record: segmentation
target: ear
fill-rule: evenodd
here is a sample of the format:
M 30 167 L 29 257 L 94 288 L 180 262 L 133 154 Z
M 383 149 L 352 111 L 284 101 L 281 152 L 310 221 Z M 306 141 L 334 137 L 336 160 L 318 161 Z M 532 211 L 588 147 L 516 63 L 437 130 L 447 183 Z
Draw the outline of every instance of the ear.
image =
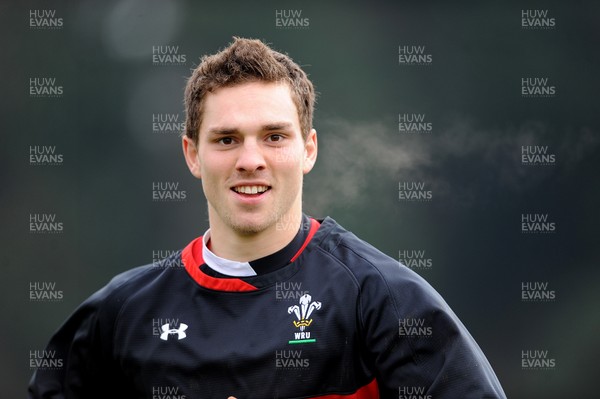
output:
M 305 144 L 305 156 L 303 168 L 303 173 L 306 174 L 310 172 L 314 166 L 316 162 L 318 150 L 317 133 L 315 129 L 311 129 L 306 139 Z
M 182 136 L 182 147 L 185 159 L 188 167 L 192 175 L 201 180 L 201 170 L 199 156 L 197 146 L 192 139 L 187 136 Z

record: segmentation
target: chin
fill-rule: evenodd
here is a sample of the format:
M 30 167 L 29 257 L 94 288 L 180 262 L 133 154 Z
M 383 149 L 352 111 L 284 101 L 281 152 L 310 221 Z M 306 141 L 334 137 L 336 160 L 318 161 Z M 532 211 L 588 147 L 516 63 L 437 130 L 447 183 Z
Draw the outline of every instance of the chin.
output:
M 246 235 L 251 235 L 259 233 L 264 231 L 268 229 L 272 224 L 268 217 L 263 217 L 258 220 L 252 220 L 255 218 L 236 218 L 233 214 L 232 217 L 229 221 L 231 223 L 228 223 L 231 228 L 239 234 Z
M 249 223 L 245 224 L 235 224 L 231 226 L 234 231 L 241 235 L 252 235 L 257 234 L 265 230 L 266 230 L 267 226 L 265 226 L 258 224 Z

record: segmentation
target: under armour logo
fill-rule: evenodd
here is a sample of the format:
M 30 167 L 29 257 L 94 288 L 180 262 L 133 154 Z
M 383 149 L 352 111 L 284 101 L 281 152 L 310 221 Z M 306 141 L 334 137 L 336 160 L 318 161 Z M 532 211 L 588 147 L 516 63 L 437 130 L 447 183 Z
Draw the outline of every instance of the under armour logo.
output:
M 189 326 L 181 322 L 179 329 L 170 329 L 170 324 L 168 323 L 161 326 L 162 331 L 163 331 L 160 336 L 160 339 L 164 340 L 168 340 L 169 335 L 177 334 L 178 336 L 178 340 L 180 340 L 186 338 L 186 334 L 185 332 Z

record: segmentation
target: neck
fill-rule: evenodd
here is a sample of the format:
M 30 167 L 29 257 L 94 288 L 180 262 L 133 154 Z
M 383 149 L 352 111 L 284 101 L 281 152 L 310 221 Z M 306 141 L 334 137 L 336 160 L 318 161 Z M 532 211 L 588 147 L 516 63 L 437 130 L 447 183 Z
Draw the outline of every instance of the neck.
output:
M 232 261 L 246 262 L 261 258 L 269 255 L 275 253 L 289 244 L 298 232 L 302 219 L 302 212 L 296 212 L 295 215 L 285 216 L 286 223 L 274 224 L 262 231 L 252 234 L 243 234 L 222 223 L 214 223 L 209 218 L 210 224 L 210 250 L 218 256 Z

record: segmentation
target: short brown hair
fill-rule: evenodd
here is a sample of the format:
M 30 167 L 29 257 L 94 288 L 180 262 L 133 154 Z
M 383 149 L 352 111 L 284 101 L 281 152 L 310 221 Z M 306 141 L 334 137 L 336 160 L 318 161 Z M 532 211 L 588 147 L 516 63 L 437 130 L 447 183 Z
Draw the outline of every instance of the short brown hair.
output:
M 186 110 L 185 135 L 197 142 L 203 113 L 203 103 L 207 93 L 212 92 L 219 88 L 254 81 L 277 82 L 286 82 L 290 87 L 293 100 L 297 108 L 303 138 L 306 138 L 312 127 L 312 121 L 315 99 L 315 93 L 313 85 L 303 70 L 288 56 L 273 50 L 260 40 L 234 37 L 234 41 L 225 49 L 215 54 L 203 56 L 200 64 L 193 72 L 187 83 L 185 90 L 185 104 Z

